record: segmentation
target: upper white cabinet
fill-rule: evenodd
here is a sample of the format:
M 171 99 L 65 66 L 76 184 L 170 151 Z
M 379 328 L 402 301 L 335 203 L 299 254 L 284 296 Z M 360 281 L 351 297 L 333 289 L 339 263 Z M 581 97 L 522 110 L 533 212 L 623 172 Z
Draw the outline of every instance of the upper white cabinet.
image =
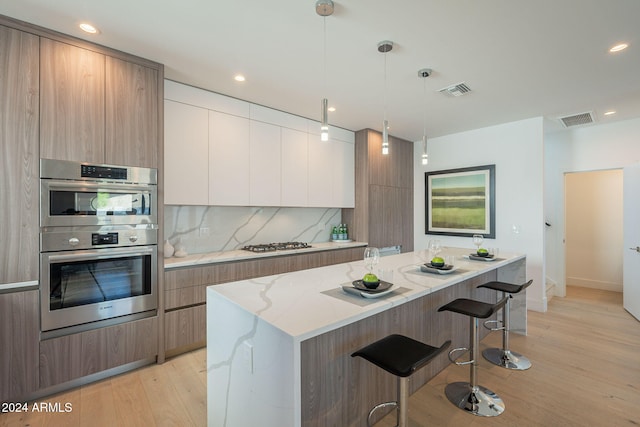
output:
M 281 128 L 281 201 L 283 206 L 287 206 L 300 207 L 309 206 L 308 188 L 308 169 L 309 154 L 308 145 L 308 136 L 307 132 L 286 128 Z
M 354 132 L 330 127 L 331 140 L 325 143 L 319 140 L 320 123 L 305 118 L 170 81 L 165 81 L 165 97 L 167 101 L 165 109 L 165 200 L 167 204 L 186 204 L 238 206 L 354 207 Z
M 249 173 L 250 181 L 249 185 L 250 205 L 255 206 L 281 206 L 281 127 L 272 124 L 251 120 L 250 125 L 250 141 L 249 160 L 250 168 Z
M 209 204 L 214 205 L 249 206 L 250 202 L 250 124 L 249 119 L 214 111 L 209 111 Z
M 321 142 L 319 135 L 310 134 L 308 145 L 309 154 L 308 171 L 308 205 L 314 207 L 324 207 L 335 206 L 333 194 L 333 167 L 334 159 L 337 157 L 333 150 L 334 146 L 332 141 Z
M 326 206 L 347 208 L 355 206 L 355 173 L 354 169 L 355 161 L 355 133 L 330 126 L 329 133 L 329 141 L 324 142 L 319 139 L 320 123 L 309 120 L 309 206 L 326 207 Z
M 309 152 L 308 205 L 319 207 L 353 207 L 355 202 L 354 191 L 355 186 L 354 169 L 354 144 L 348 143 L 331 138 L 326 142 L 320 141 L 319 136 L 309 135 Z
M 209 123 L 209 113 L 207 109 L 165 99 L 165 118 L 164 122 L 165 130 L 164 147 L 165 159 L 165 204 L 174 205 L 207 205 L 209 196 Z

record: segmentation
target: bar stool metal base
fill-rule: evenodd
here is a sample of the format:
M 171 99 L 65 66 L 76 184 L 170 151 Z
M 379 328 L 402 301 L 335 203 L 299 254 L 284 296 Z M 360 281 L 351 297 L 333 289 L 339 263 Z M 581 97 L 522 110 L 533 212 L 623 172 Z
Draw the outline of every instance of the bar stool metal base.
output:
M 528 358 L 516 352 L 505 350 L 498 348 L 487 348 L 482 353 L 485 359 L 496 365 L 507 369 L 516 370 L 528 370 L 532 365 Z
M 445 389 L 445 393 L 449 401 L 461 409 L 474 415 L 487 417 L 498 416 L 504 411 L 505 406 L 501 398 L 492 391 L 481 386 L 471 387 L 470 383 L 466 382 L 455 382 L 447 385 Z

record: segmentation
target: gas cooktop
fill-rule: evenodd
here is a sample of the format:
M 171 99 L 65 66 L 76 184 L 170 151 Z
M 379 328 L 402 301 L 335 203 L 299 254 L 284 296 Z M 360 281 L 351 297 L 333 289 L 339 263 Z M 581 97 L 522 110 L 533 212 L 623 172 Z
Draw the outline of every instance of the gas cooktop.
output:
M 280 250 L 288 250 L 309 248 L 312 247 L 308 243 L 304 242 L 283 242 L 279 243 L 273 243 L 263 244 L 247 245 L 241 249 L 253 252 L 268 252 Z

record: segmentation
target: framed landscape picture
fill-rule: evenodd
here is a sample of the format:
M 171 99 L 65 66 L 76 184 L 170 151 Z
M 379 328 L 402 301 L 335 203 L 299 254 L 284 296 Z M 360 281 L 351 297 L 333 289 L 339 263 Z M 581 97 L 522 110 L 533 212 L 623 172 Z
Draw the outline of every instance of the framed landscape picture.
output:
M 425 219 L 426 229 L 425 234 L 434 234 L 470 237 L 474 234 L 481 234 L 486 238 L 495 238 L 495 165 L 482 166 L 429 172 L 425 172 Z

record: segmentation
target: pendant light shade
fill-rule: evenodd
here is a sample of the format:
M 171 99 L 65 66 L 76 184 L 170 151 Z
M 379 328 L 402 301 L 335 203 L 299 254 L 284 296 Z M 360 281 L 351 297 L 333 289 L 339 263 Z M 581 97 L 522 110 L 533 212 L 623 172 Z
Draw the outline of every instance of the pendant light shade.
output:
M 317 14 L 323 17 L 323 67 L 324 89 L 325 95 L 327 90 L 326 79 L 326 16 L 332 15 L 334 10 L 334 4 L 332 0 L 318 0 L 315 5 Z M 328 109 L 328 100 L 326 97 L 321 100 L 321 141 L 329 141 Z
M 423 152 L 421 157 L 421 161 L 422 165 L 427 165 L 428 163 L 427 138 L 426 133 L 427 109 L 427 101 L 426 82 L 426 78 L 432 74 L 432 69 L 425 68 L 418 71 L 418 76 L 422 78 L 424 83 L 423 85 L 424 107 L 423 130 L 422 142 L 423 148 Z
M 383 120 L 382 143 L 382 154 L 384 155 L 388 155 L 389 153 L 388 129 L 388 122 L 385 118 L 385 120 Z
M 329 140 L 329 136 L 328 115 L 328 102 L 327 98 L 323 98 L 321 102 L 321 141 L 325 141 L 325 142 Z
M 389 155 L 388 124 L 386 112 L 387 108 L 386 101 L 386 94 L 387 90 L 386 86 L 387 82 L 387 75 L 386 53 L 392 50 L 393 46 L 393 42 L 386 40 L 378 43 L 377 47 L 379 52 L 385 54 L 384 65 L 384 77 L 383 98 L 384 112 L 382 134 L 382 155 Z
M 426 135 L 423 135 L 423 152 L 421 160 L 422 165 L 427 165 L 428 163 L 427 143 L 427 140 Z

